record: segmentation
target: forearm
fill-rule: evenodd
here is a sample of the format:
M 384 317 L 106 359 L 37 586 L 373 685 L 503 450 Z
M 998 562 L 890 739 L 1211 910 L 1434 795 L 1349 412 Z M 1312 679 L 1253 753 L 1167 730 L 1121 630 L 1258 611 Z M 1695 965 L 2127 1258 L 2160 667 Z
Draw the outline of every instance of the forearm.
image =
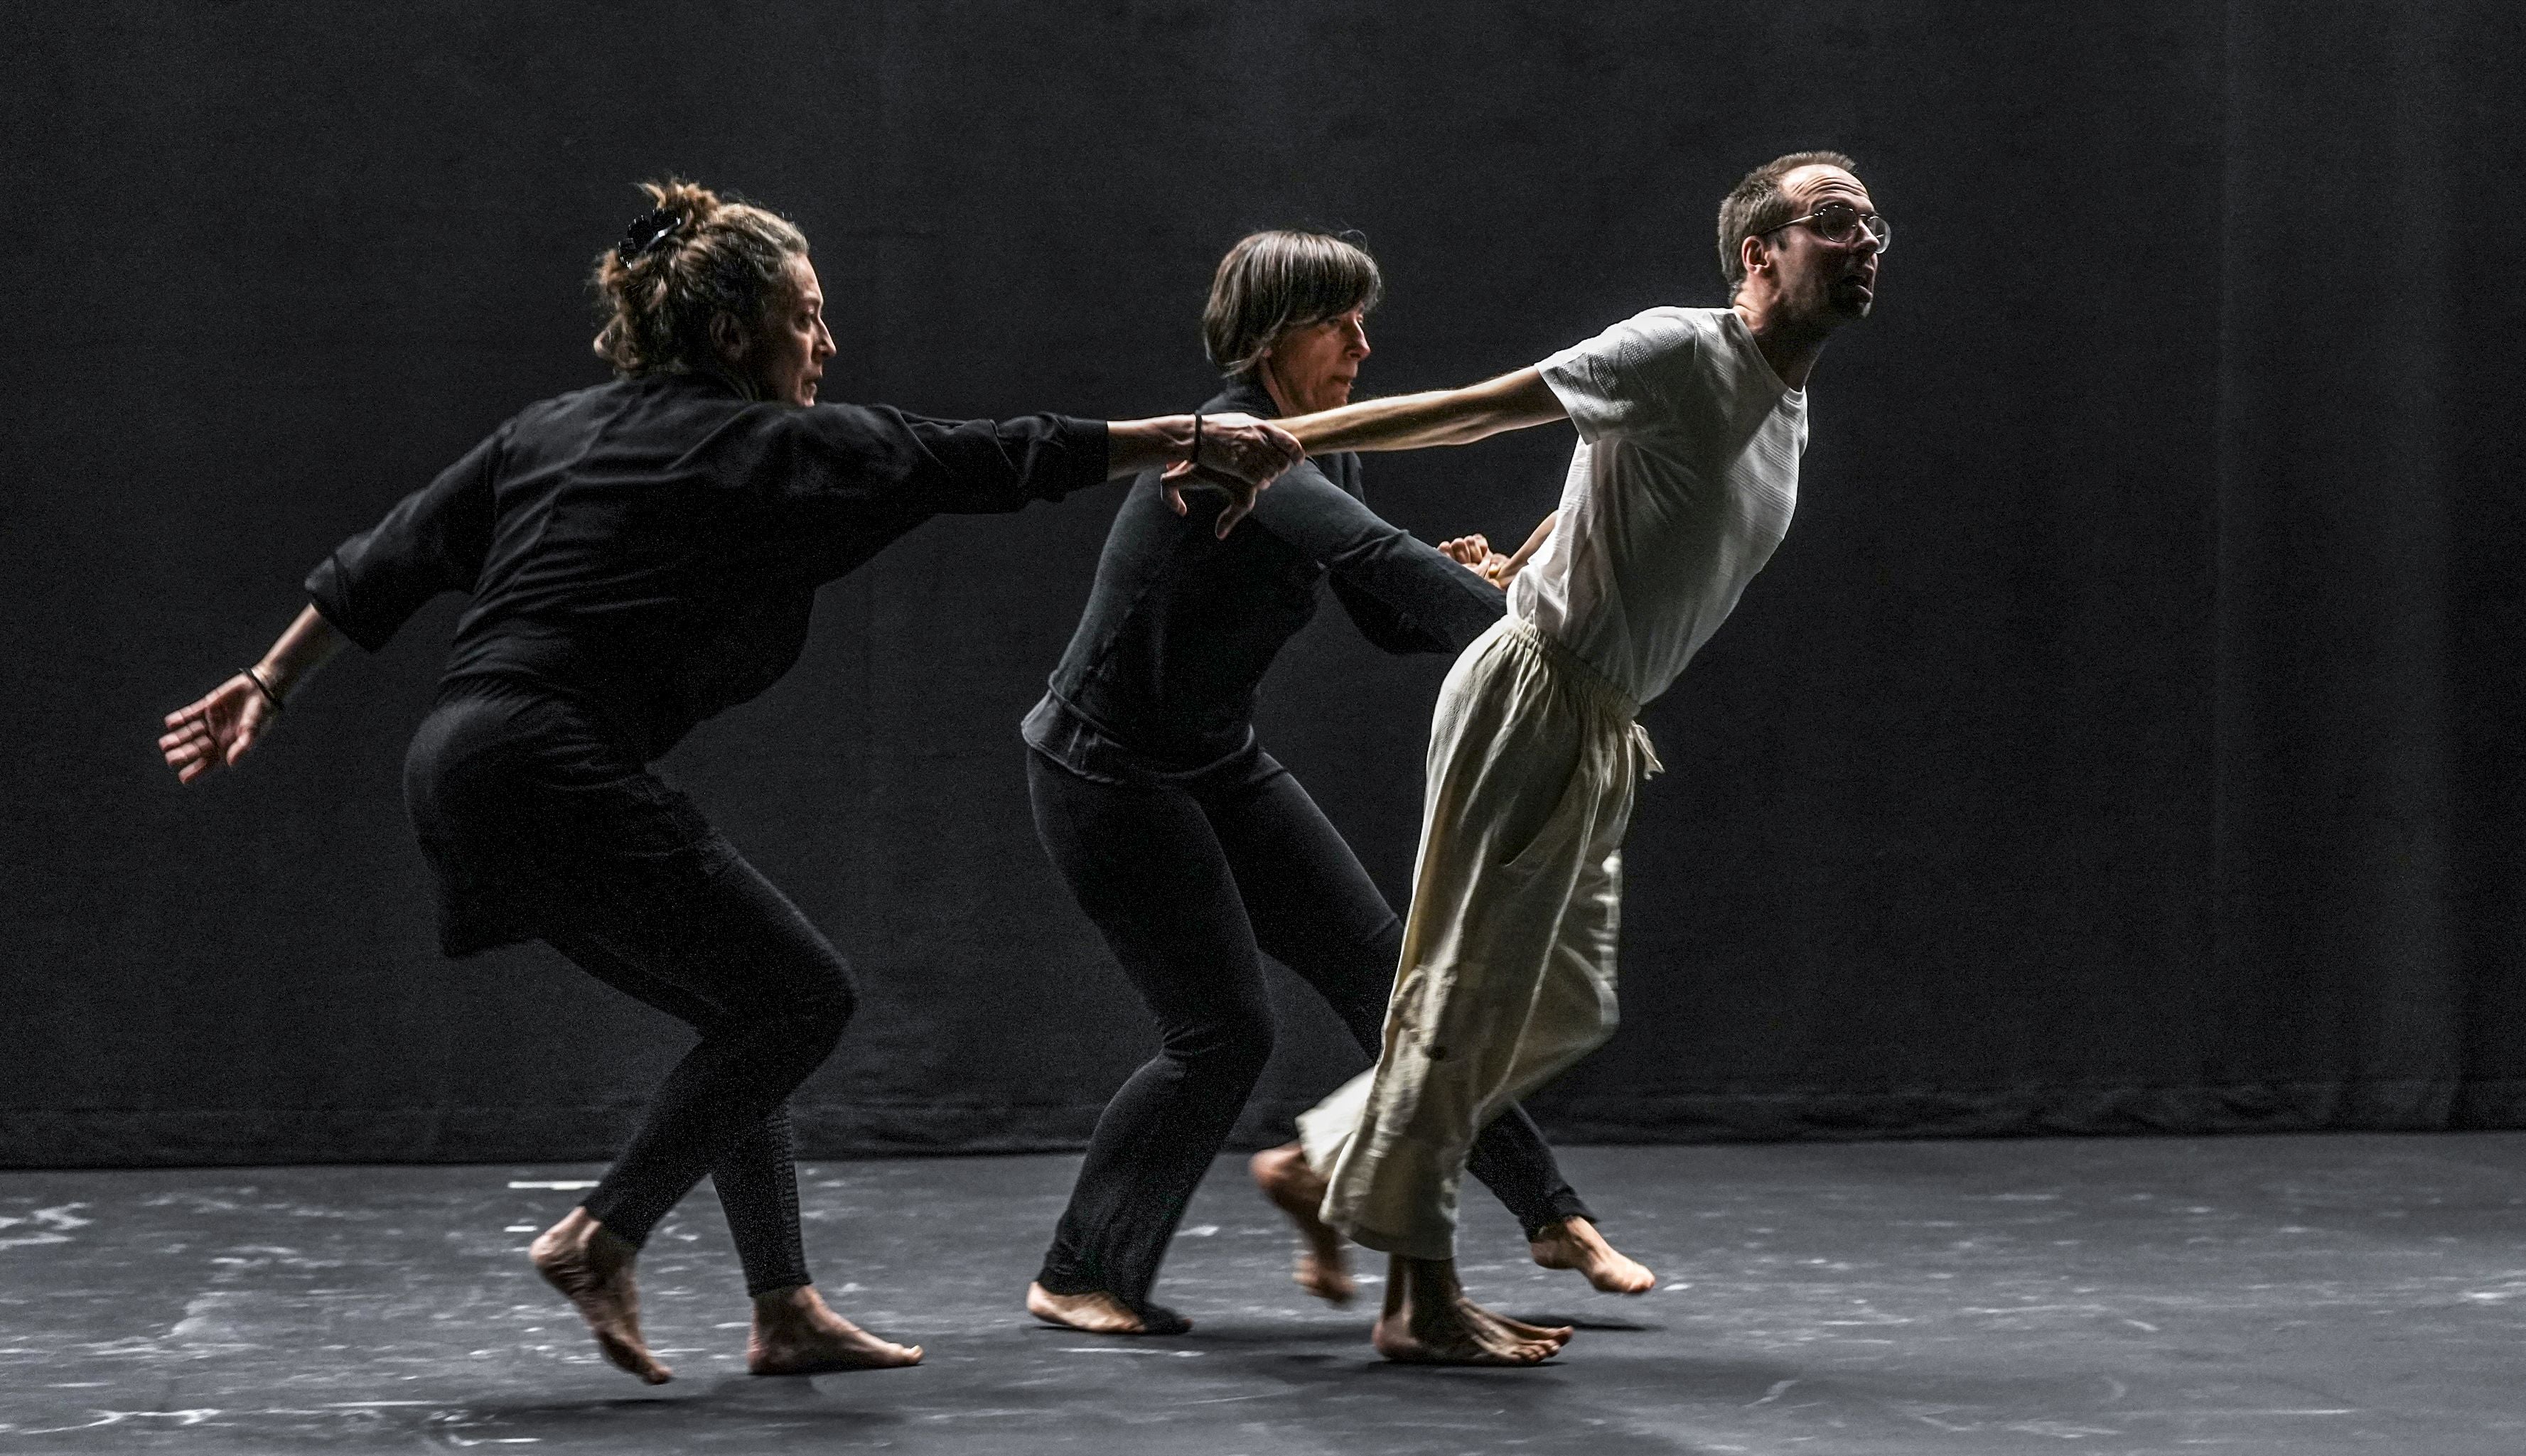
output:
M 255 671 L 276 695 L 285 699 L 350 640 L 312 605 L 305 607 L 255 665 Z
M 1107 478 L 1130 477 L 1188 459 L 1192 448 L 1192 415 L 1179 415 L 1125 422 L 1114 422 L 1108 425 Z
M 1561 405 L 1537 369 L 1529 368 L 1464 388 L 1425 392 L 1365 401 L 1281 422 L 1313 455 L 1335 451 L 1389 451 L 1470 443 L 1506 430 L 1528 427 L 1567 417 Z
M 1501 570 L 1501 577 L 1504 581 L 1521 570 L 1549 537 L 1557 523 L 1557 510 L 1546 515 L 1534 529 L 1522 546 L 1510 556 L 1508 565 Z

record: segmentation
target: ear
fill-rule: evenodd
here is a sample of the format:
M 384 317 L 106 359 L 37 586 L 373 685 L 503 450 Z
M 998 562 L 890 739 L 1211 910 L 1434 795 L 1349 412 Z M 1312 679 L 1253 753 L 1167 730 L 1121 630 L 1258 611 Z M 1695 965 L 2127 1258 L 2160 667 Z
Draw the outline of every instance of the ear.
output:
M 1740 246 L 1740 261 L 1743 274 L 1749 278 L 1768 267 L 1770 249 L 1765 237 L 1760 234 L 1751 234 L 1742 239 Z
M 715 312 L 710 322 L 709 332 L 714 349 L 724 363 L 734 365 L 742 362 L 751 345 L 751 337 L 732 314 L 724 309 Z

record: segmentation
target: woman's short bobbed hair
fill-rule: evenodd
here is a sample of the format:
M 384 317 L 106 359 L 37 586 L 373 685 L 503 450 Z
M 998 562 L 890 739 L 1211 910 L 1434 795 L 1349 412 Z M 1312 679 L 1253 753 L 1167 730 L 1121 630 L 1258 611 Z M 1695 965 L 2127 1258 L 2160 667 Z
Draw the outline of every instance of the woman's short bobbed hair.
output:
M 675 178 L 639 184 L 654 204 L 622 242 L 600 254 L 592 280 L 608 316 L 592 346 L 623 377 L 714 371 L 719 365 L 710 334 L 712 317 L 725 311 L 749 332 L 758 326 L 768 306 L 787 288 L 786 259 L 808 254 L 807 240 L 791 223 L 765 209 L 719 195 L 693 182 Z
M 1360 246 L 1335 234 L 1312 230 L 1279 229 L 1255 232 L 1238 241 L 1217 266 L 1202 322 L 1205 350 L 1211 362 L 1229 377 L 1253 370 L 1283 333 L 1357 310 L 1372 310 L 1382 295 L 1382 276 L 1376 261 Z

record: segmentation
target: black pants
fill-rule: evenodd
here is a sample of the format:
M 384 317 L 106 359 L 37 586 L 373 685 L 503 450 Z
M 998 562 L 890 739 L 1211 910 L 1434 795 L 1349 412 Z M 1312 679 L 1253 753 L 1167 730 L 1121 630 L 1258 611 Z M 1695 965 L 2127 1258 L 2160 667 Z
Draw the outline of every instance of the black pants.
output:
M 1400 950 L 1401 924 L 1339 834 L 1288 772 L 1259 750 L 1197 778 L 1121 784 L 1095 782 L 1030 752 L 1030 791 L 1040 840 L 1161 1027 L 1161 1049 L 1119 1089 L 1102 1114 L 1037 1280 L 1053 1293 L 1106 1292 L 1137 1311 L 1145 1309 L 1168 1244 L 1195 1188 L 1224 1144 L 1273 1048 L 1274 1029 L 1260 960 L 1269 953 L 1324 996 L 1365 1053 L 1376 1054 Z M 1532 1120 L 1513 1107 L 1478 1138 L 1467 1169 L 1504 1201 L 1530 1235 L 1567 1217 L 1592 1217 L 1565 1181 Z
M 779 891 L 740 858 L 725 868 L 673 917 L 556 933 L 554 946 L 598 979 L 690 1025 L 701 1036 L 661 1084 L 635 1136 L 581 1206 L 609 1230 L 637 1245 L 704 1174 L 713 1178 L 751 1294 L 811 1282 L 803 1251 L 787 1096 L 828 1058 L 852 1014 L 853 998 L 845 961 Z
M 582 706 L 541 691 L 489 683 L 447 693 L 417 735 L 407 762 L 407 801 L 442 890 L 442 936 L 451 953 L 527 935 L 542 938 L 600 980 L 691 1026 L 701 1036 L 661 1084 L 634 1138 L 582 1205 L 611 1231 L 637 1245 L 705 1174 L 715 1180 L 752 1294 L 809 1282 L 801 1238 L 787 1097 L 830 1054 L 854 1009 L 847 963 L 808 921 Z

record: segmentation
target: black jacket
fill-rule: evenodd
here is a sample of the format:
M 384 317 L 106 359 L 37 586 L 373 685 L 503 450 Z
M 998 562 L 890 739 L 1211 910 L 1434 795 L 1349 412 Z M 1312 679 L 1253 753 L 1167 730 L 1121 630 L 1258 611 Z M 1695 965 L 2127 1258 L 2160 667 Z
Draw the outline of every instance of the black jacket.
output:
M 373 651 L 440 591 L 471 592 L 443 680 L 495 678 L 534 682 L 595 704 L 645 759 L 662 754 L 702 719 L 757 695 L 794 665 L 805 638 L 814 592 L 936 513 L 1005 512 L 1103 481 L 1108 455 L 1103 423 L 1040 415 L 994 423 L 929 421 L 884 407 L 750 403 L 707 377 L 669 376 L 618 381 L 530 406 L 374 527 L 346 541 L 309 575 L 305 587 L 325 620 Z

